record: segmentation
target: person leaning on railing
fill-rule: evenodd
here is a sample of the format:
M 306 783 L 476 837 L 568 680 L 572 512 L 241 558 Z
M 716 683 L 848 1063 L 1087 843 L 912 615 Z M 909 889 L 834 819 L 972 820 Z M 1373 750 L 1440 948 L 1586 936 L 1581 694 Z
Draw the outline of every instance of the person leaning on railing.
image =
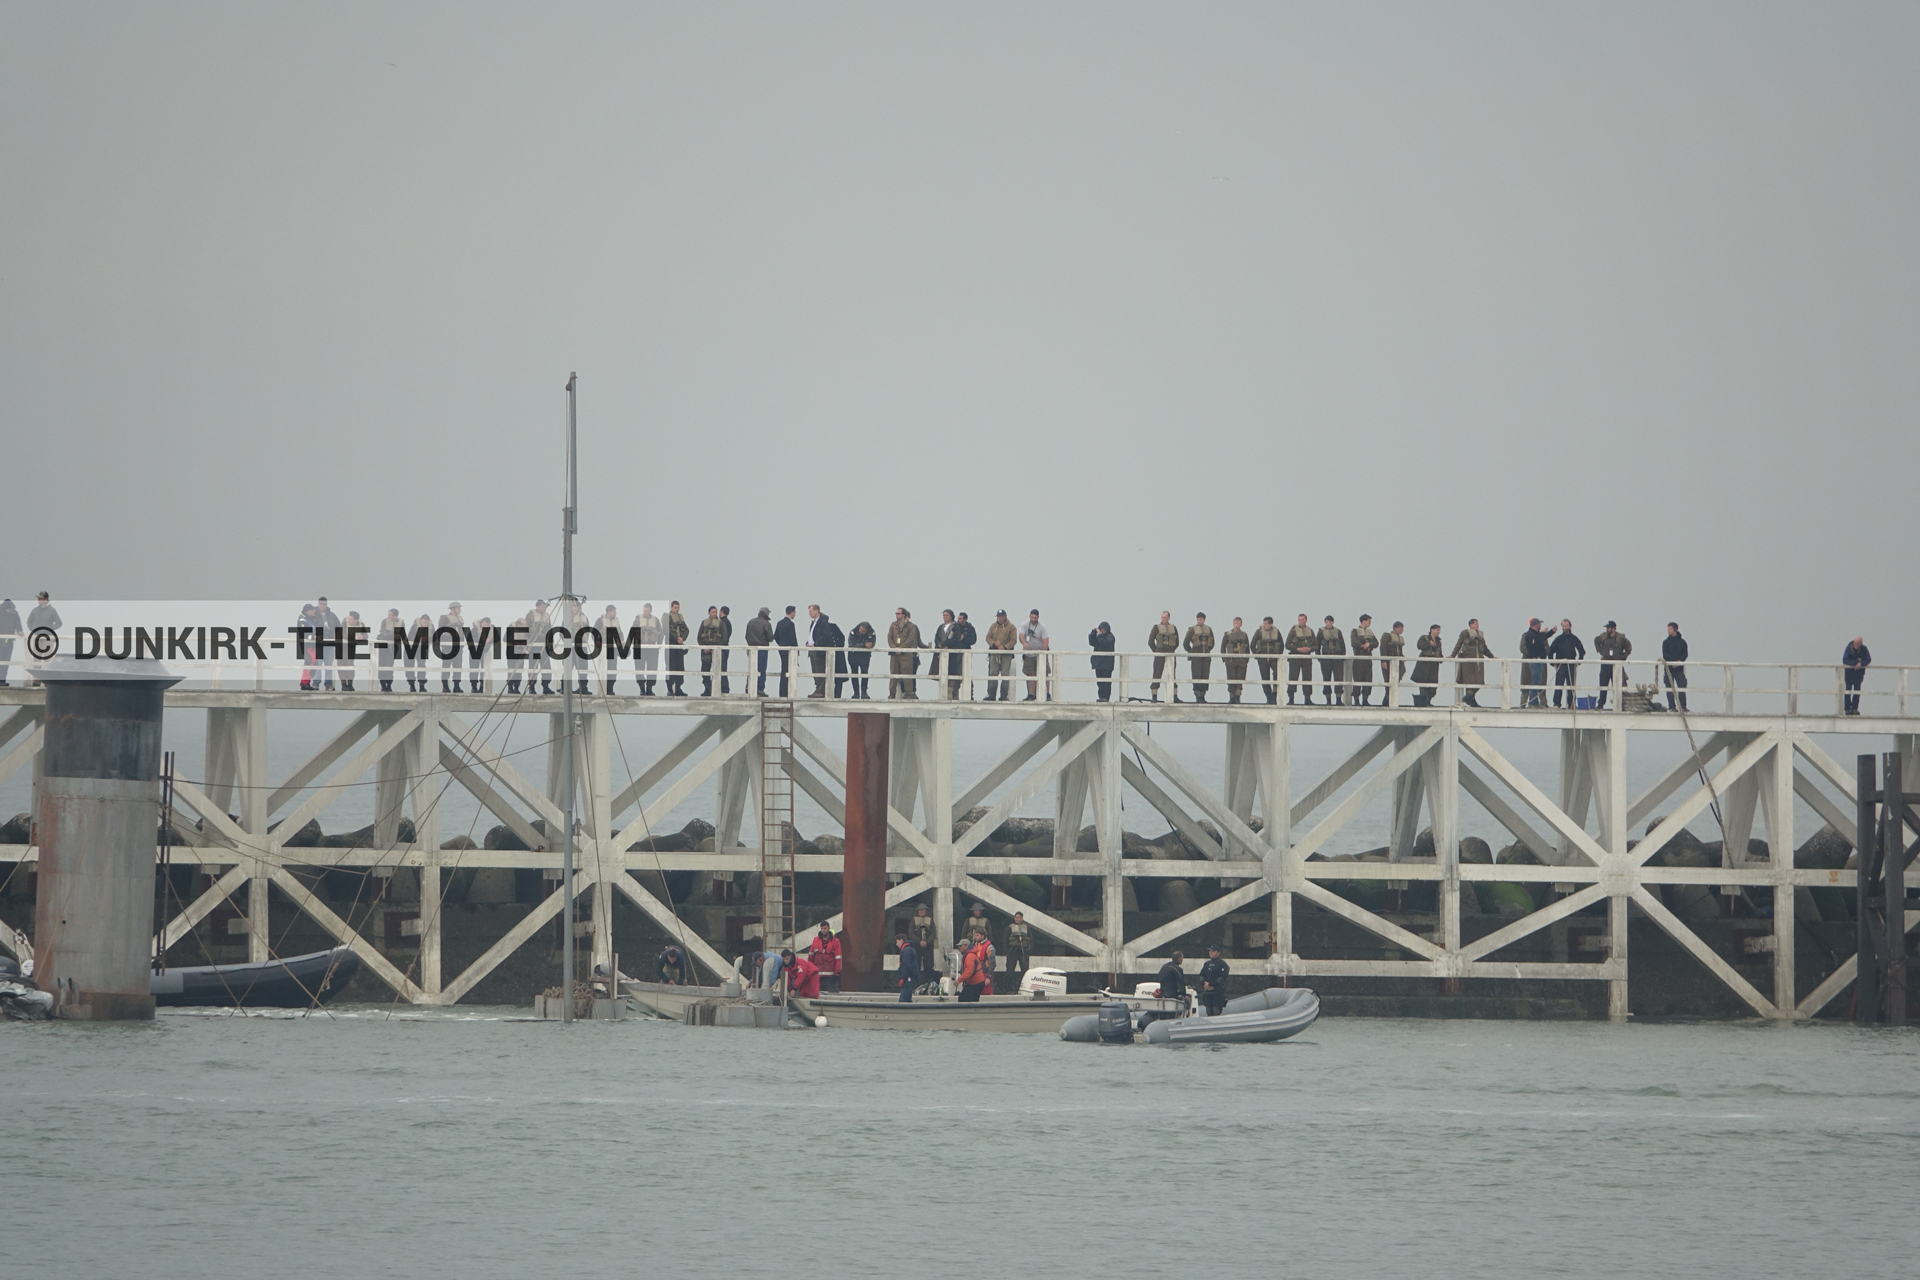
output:
M 872 651 L 878 639 L 877 632 L 871 623 L 863 620 L 855 625 L 847 640 L 847 667 L 851 677 L 853 698 L 859 700 L 870 700 L 869 682 L 868 675 L 872 658 Z
M 1843 649 L 1842 664 L 1844 671 L 1844 700 L 1843 711 L 1845 715 L 1856 716 L 1860 714 L 1860 693 L 1866 672 L 1872 661 L 1871 653 L 1862 637 L 1857 636 Z

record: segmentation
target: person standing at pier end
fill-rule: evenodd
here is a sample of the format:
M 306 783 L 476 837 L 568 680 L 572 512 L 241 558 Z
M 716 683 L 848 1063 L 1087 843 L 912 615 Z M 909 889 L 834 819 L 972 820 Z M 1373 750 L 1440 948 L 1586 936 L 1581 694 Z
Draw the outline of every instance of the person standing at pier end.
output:
M 1115 662 L 1113 655 L 1117 641 L 1107 622 L 1101 621 L 1088 637 L 1088 645 L 1093 652 L 1090 662 L 1096 681 L 1097 702 L 1109 702 L 1112 686 L 1111 679 Z
M 1595 637 L 1592 648 L 1601 661 L 1599 676 L 1599 691 L 1596 708 L 1606 710 L 1610 686 L 1614 684 L 1616 669 L 1620 686 L 1624 697 L 1626 675 L 1624 667 L 1615 668 L 1632 653 L 1632 642 L 1617 629 L 1616 621 L 1608 620 L 1603 632 Z
M 667 651 L 666 680 L 668 696 L 688 696 L 684 688 L 687 650 L 686 642 L 692 630 L 680 610 L 680 602 L 672 600 L 667 618 L 666 631 Z
M 826 618 L 818 604 L 809 604 L 806 619 L 800 626 L 802 644 L 808 651 L 809 666 L 814 677 L 814 691 L 807 697 L 824 699 L 826 695 L 826 683 L 827 655 L 819 630 Z
M 1440 678 L 1440 659 L 1445 655 L 1440 624 L 1431 624 L 1427 635 L 1417 638 L 1416 646 L 1419 659 L 1414 666 L 1411 678 L 1419 690 L 1412 699 L 1415 707 L 1432 707 Z
M 1017 643 L 1018 631 L 1009 620 L 1006 610 L 997 610 L 995 621 L 987 629 L 985 640 L 988 651 L 988 675 L 986 700 L 1006 702 L 1011 700 L 1011 681 L 1005 678 L 1011 675 L 1013 664 L 1012 652 Z
M 1202 966 L 1199 977 L 1199 1000 L 1206 1009 L 1208 1016 L 1218 1016 L 1223 1012 L 1227 999 L 1227 981 L 1231 970 L 1223 958 L 1220 944 L 1214 943 L 1209 946 L 1209 958 Z
M 783 618 L 774 625 L 774 643 L 779 649 L 780 668 L 778 686 L 778 696 L 783 699 L 789 697 L 789 672 L 794 652 L 800 643 L 795 621 L 797 607 L 790 605 L 785 607 Z
M 1279 657 L 1285 650 L 1285 637 L 1276 626 L 1272 615 L 1263 617 L 1262 623 L 1251 638 L 1251 650 L 1255 655 L 1264 694 L 1269 705 L 1277 705 Z
M 1045 685 L 1044 692 L 1045 699 L 1051 701 L 1054 693 L 1051 682 L 1050 635 L 1046 627 L 1041 623 L 1039 609 L 1031 609 L 1028 620 L 1020 629 L 1020 642 L 1024 652 L 1023 661 L 1024 672 L 1028 678 L 1026 701 L 1034 701 L 1041 685 Z
M 1313 706 L 1311 695 L 1313 672 L 1313 654 L 1317 652 L 1318 636 L 1308 623 L 1307 614 L 1301 613 L 1287 635 L 1286 648 L 1289 655 L 1288 666 L 1287 705 L 1294 705 L 1296 688 L 1303 691 L 1304 705 Z
M 23 633 L 20 614 L 10 597 L 0 601 L 0 687 L 8 687 L 9 663 L 12 659 L 15 639 Z
M 1379 647 L 1379 641 L 1371 627 L 1371 615 L 1363 613 L 1350 633 L 1351 651 L 1354 655 L 1350 664 L 1350 700 L 1356 704 L 1370 706 L 1373 677 L 1373 656 Z
M 382 692 L 392 692 L 394 655 L 397 644 L 397 634 L 403 626 L 398 610 L 391 607 L 379 625 L 376 637 L 376 660 L 379 672 L 379 681 Z M 514 691 L 517 691 L 517 676 L 514 682 Z
M 934 951 L 938 938 L 937 925 L 923 902 L 917 906 L 915 914 L 909 921 L 909 932 L 920 954 L 920 967 L 930 977 L 938 972 Z
M 877 631 L 871 623 L 863 620 L 855 625 L 848 639 L 848 667 L 851 677 L 853 699 L 870 700 L 869 676 L 872 653 L 878 639 Z
M 1383 686 L 1383 706 L 1397 706 L 1397 688 L 1406 678 L 1406 667 L 1404 661 L 1405 630 L 1403 622 L 1396 620 L 1389 631 L 1381 640 L 1381 674 Z
M 1456 682 L 1460 687 L 1460 700 L 1463 705 L 1478 708 L 1477 690 L 1485 685 L 1485 668 L 1482 659 L 1494 658 L 1477 618 L 1472 618 L 1458 636 L 1450 656 L 1456 659 L 1466 659 L 1456 663 Z
M 837 700 L 843 696 L 848 669 L 847 655 L 844 651 L 846 640 L 844 633 L 826 614 L 821 613 L 815 631 L 815 643 L 831 652 L 834 676 L 832 697 Z
M 1170 623 L 1170 611 L 1163 611 L 1157 624 L 1150 631 L 1147 649 L 1155 655 L 1153 661 L 1151 692 L 1152 700 L 1158 703 L 1162 675 L 1170 660 L 1168 656 L 1176 651 L 1180 642 L 1180 632 Z M 1173 697 L 1177 703 L 1177 667 L 1173 679 L 1174 688 Z
M 1193 690 L 1197 702 L 1204 704 L 1209 687 L 1212 654 L 1216 644 L 1215 634 L 1206 621 L 1204 612 L 1196 614 L 1195 623 L 1187 630 L 1182 646 L 1188 654 Z M 1174 701 L 1179 702 L 1176 691 Z
M 768 649 L 773 641 L 773 627 L 770 607 L 762 606 L 746 625 L 744 639 L 752 654 L 749 664 L 750 671 L 757 667 L 756 697 L 765 698 L 768 666 Z
M 840 975 L 842 970 L 843 952 L 841 941 L 827 924 L 822 923 L 819 927 L 815 938 L 809 946 L 808 957 L 820 971 L 822 981 L 830 991 L 838 992 L 840 988 Z
M 1347 701 L 1346 668 L 1345 656 L 1347 652 L 1346 640 L 1332 615 L 1327 615 L 1317 638 L 1318 652 L 1322 655 L 1320 663 L 1324 685 L 1323 692 L 1328 705 L 1345 705 Z
M 702 675 L 703 697 L 713 697 L 713 671 L 717 647 L 725 643 L 726 635 L 717 606 L 709 606 L 708 616 L 701 623 L 697 636 L 697 642 L 700 646 L 700 668 Z
M 898 959 L 897 983 L 900 994 L 899 1003 L 911 1003 L 921 980 L 921 967 L 917 950 L 905 934 L 896 936 L 896 951 Z
M 456 647 L 452 656 L 441 658 L 441 692 L 463 693 L 461 672 L 462 656 L 461 648 Z M 463 643 L 468 633 L 460 602 L 451 601 L 447 611 L 437 620 L 436 631 L 451 630 Z
M 545 640 L 551 624 L 545 600 L 536 600 L 526 617 L 528 631 L 527 644 L 526 690 L 529 695 L 536 693 L 551 694 L 552 661 L 545 651 Z M 540 673 L 538 679 L 543 688 L 535 689 L 536 671 Z
M 949 648 L 953 630 L 956 624 L 954 610 L 941 610 L 941 620 L 937 625 L 931 640 L 931 646 L 934 651 L 931 660 L 930 673 L 935 677 L 934 692 L 936 698 L 945 698 L 944 686 L 940 678 L 943 665 L 943 651 Z
M 1243 620 L 1235 616 L 1228 631 L 1223 634 L 1220 645 L 1223 666 L 1227 679 L 1230 703 L 1237 704 L 1241 702 L 1249 660 L 1245 655 L 1251 652 L 1249 637 L 1243 628 Z
M 664 633 L 660 619 L 654 614 L 650 603 L 643 603 L 640 614 L 634 621 L 639 633 L 639 650 L 634 659 L 636 676 L 641 696 L 654 696 L 660 665 L 660 654 Z M 529 675 L 529 690 L 531 694 L 531 675 Z
M 1570 619 L 1563 618 L 1558 633 L 1549 645 L 1549 655 L 1555 661 L 1553 707 L 1560 707 L 1564 688 L 1567 709 L 1577 709 L 1577 664 L 1586 657 L 1586 647 L 1576 634 Z
M 1861 690 L 1867 670 L 1873 659 L 1863 637 L 1857 636 L 1843 648 L 1842 663 L 1844 670 L 1844 689 L 1843 714 L 1857 717 L 1860 713 Z
M 917 674 L 920 658 L 916 651 L 925 647 L 916 624 L 912 621 L 910 612 L 904 607 L 897 607 L 895 619 L 887 635 L 890 675 L 889 695 L 891 699 L 917 699 Z
M 978 639 L 978 635 L 966 612 L 961 611 L 949 632 L 948 655 L 947 663 L 949 700 L 960 700 L 962 683 L 967 685 L 967 700 L 972 700 L 972 681 L 959 678 L 963 676 L 970 651 Z
M 1522 662 L 1522 707 L 1545 707 L 1546 664 L 1554 629 L 1543 629 L 1543 620 L 1534 616 L 1520 638 L 1519 645 Z
M 1676 622 L 1668 622 L 1667 634 L 1662 643 L 1662 664 L 1667 692 L 1668 710 L 1688 711 L 1686 690 L 1688 686 L 1685 664 L 1689 653 L 1688 646 Z M 1678 690 L 1676 707 L 1676 689 Z

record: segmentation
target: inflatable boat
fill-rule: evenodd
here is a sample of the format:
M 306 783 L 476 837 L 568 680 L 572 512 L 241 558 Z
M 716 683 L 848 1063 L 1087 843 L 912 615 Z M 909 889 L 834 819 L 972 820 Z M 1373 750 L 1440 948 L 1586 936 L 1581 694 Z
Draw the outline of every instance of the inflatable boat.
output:
M 360 957 L 350 948 L 342 945 L 331 950 L 254 963 L 169 968 L 166 972 L 152 974 L 151 989 L 157 1006 L 168 1007 L 308 1008 L 329 1003 L 344 989 L 361 967 Z
M 1062 1040 L 1082 1042 L 1168 1044 L 1264 1043 L 1282 1040 L 1306 1030 L 1317 1018 L 1320 1006 L 1316 993 L 1307 988 L 1268 988 L 1227 1002 L 1221 1015 L 1150 1019 L 1148 1015 L 1136 1014 L 1119 1001 L 1109 1002 L 1094 1014 L 1068 1019 L 1059 1029 Z

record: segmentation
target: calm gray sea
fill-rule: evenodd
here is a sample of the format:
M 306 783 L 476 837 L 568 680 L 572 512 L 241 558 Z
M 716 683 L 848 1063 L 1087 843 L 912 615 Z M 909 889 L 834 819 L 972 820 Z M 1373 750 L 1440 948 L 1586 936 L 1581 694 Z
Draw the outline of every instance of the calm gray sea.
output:
M 517 1022 L 518 1010 L 400 1011 L 352 1007 L 321 1018 L 166 1015 L 150 1026 L 0 1025 L 0 1073 L 11 1093 L 1 1132 L 12 1214 L 0 1272 L 19 1277 L 989 1276 L 993 1277 L 1912 1276 L 1920 1169 L 1920 1033 L 1750 1024 L 1532 1024 L 1329 1019 L 1285 1045 L 1162 1049 L 1068 1045 L 1048 1036 L 698 1030 L 664 1023 L 554 1025 Z

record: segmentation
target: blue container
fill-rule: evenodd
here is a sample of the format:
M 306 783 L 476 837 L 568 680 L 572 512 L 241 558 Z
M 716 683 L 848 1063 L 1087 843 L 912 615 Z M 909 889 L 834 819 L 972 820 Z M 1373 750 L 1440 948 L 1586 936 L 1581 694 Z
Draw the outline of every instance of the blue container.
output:
M 1595 709 L 1596 698 L 1588 696 L 1581 696 L 1576 698 L 1576 710 L 1588 711 Z

